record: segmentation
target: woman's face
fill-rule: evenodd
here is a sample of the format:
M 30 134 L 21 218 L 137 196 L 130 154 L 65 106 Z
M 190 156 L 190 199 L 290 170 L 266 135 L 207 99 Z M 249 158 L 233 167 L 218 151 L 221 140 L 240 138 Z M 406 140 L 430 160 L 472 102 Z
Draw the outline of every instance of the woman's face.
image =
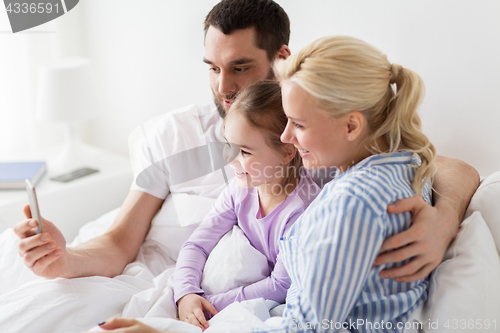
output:
M 323 167 L 338 167 L 345 171 L 351 164 L 352 151 L 352 146 L 348 140 L 348 126 L 346 116 L 336 119 L 329 116 L 314 103 L 312 96 L 297 84 L 288 80 L 282 81 L 282 94 L 284 111 L 288 118 L 288 123 L 281 137 L 282 142 L 291 143 L 298 149 L 303 161 L 304 166 L 308 169 L 315 169 Z
M 224 136 L 231 149 L 237 148 L 234 145 L 238 146 L 239 151 L 233 153 L 234 159 L 228 164 L 234 169 L 236 178 L 239 186 L 244 187 L 256 187 L 265 184 L 270 185 L 277 184 L 281 181 L 282 167 L 282 163 L 285 156 L 275 149 L 269 146 L 264 137 L 264 134 L 249 125 L 242 115 L 237 113 L 230 116 L 226 119 L 224 131 Z

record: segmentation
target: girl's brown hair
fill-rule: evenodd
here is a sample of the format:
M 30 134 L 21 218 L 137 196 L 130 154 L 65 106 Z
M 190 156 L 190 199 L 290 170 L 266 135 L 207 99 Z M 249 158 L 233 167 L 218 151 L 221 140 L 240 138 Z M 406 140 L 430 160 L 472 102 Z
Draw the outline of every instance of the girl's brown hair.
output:
M 285 147 L 292 144 L 281 142 L 280 138 L 286 126 L 288 120 L 283 110 L 282 103 L 281 89 L 278 81 L 262 81 L 248 87 L 240 93 L 231 107 L 224 121 L 236 113 L 243 116 L 251 127 L 255 128 L 263 133 L 269 146 L 275 149 L 279 152 L 283 152 Z M 285 186 L 291 183 L 295 183 L 300 177 L 300 172 L 302 164 L 302 160 L 299 154 L 295 152 L 295 155 L 289 163 L 283 166 L 284 176 L 281 186 Z

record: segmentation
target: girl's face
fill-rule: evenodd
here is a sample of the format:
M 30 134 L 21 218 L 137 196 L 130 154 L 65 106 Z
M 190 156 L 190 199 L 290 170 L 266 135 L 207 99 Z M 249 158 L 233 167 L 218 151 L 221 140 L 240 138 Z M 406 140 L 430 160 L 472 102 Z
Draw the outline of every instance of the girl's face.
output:
M 287 125 L 281 137 L 282 142 L 294 144 L 302 158 L 304 166 L 308 169 L 312 169 L 324 167 L 331 167 L 335 166 L 341 168 L 345 171 L 352 163 L 352 159 L 354 156 L 352 143 L 348 139 L 348 124 L 345 117 L 335 119 L 329 116 L 314 103 L 312 96 L 297 84 L 286 79 L 282 84 L 283 107 L 288 119 Z
M 244 187 L 256 187 L 264 184 L 269 185 L 279 184 L 282 177 L 282 163 L 286 163 L 284 154 L 269 146 L 265 139 L 264 134 L 249 125 L 244 117 L 238 113 L 228 117 L 225 122 L 225 138 L 229 147 L 233 149 L 239 148 L 239 152 L 232 152 L 238 155 L 228 164 L 234 169 L 236 178 L 239 186 Z

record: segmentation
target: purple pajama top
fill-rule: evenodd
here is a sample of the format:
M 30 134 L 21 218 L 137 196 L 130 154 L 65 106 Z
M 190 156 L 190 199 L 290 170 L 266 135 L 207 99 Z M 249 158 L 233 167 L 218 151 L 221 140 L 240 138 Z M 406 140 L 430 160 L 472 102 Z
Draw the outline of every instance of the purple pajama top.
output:
M 321 190 L 306 173 L 302 171 L 300 183 L 289 196 L 267 216 L 261 217 L 257 188 L 240 188 L 233 178 L 214 204 L 210 212 L 182 247 L 178 258 L 174 280 L 174 298 L 176 302 L 185 295 L 193 293 L 203 296 L 220 311 L 233 302 L 257 298 L 269 299 L 281 303 L 285 302 L 287 290 L 290 286 L 290 279 L 279 257 L 279 241 L 288 231 L 294 223 Z M 271 273 L 269 277 L 249 285 L 233 289 L 226 292 L 207 296 L 200 287 L 203 269 L 209 254 L 222 237 L 235 226 L 238 225 L 248 239 L 251 245 L 266 256 Z

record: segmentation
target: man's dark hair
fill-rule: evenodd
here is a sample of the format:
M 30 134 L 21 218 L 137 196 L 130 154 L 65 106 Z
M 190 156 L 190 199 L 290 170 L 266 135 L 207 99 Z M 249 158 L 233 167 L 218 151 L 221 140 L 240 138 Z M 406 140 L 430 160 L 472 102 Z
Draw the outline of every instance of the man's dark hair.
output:
M 282 45 L 288 45 L 290 34 L 290 24 L 288 16 L 285 12 L 278 4 L 271 0 L 223 0 L 215 5 L 206 17 L 204 26 L 205 36 L 211 25 L 227 35 L 236 30 L 254 27 L 256 34 L 256 46 L 266 51 L 269 60 L 273 60 L 277 52 Z

